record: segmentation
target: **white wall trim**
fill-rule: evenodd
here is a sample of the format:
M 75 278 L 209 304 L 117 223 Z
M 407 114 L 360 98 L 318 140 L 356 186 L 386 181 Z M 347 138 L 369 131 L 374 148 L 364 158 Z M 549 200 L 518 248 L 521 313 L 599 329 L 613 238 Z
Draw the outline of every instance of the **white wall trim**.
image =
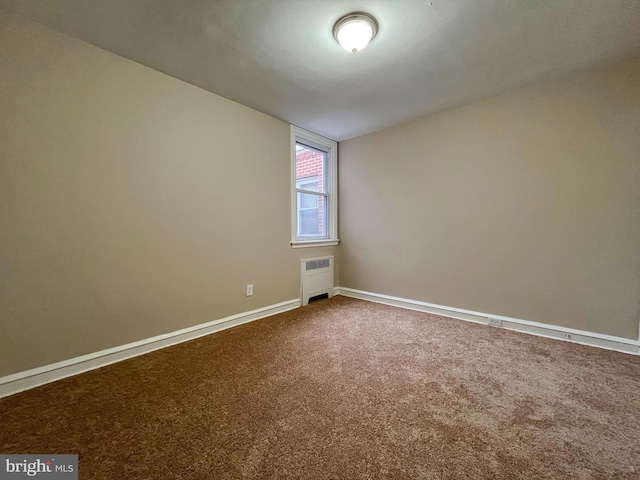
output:
M 435 314 L 467 321 L 488 325 L 490 320 L 495 320 L 501 322 L 501 328 L 586 345 L 632 354 L 640 355 L 640 340 L 636 340 L 585 331 L 498 315 L 489 314 L 440 305 L 353 289 L 342 287 L 335 287 L 335 294 L 408 309 Z
M 168 333 L 70 359 L 10 375 L 0 378 L 0 398 L 15 394 L 48 383 L 72 376 L 157 350 L 243 324 L 300 307 L 300 299 L 294 299 L 254 310 L 233 315 L 227 317 Z
M 307 241 L 303 241 L 291 242 L 292 249 L 293 248 L 315 247 L 330 246 L 337 246 L 341 240 L 337 239 L 335 240 L 329 240 Z

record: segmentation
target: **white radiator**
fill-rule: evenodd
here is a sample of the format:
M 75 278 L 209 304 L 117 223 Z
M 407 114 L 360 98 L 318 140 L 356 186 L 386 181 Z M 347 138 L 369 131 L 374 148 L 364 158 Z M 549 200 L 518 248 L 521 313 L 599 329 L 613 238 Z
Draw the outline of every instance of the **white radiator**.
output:
M 302 294 L 301 298 L 302 306 L 307 305 L 310 298 L 320 295 L 327 294 L 329 298 L 333 296 L 334 282 L 334 256 L 323 257 L 304 259 L 301 260 L 301 286 Z

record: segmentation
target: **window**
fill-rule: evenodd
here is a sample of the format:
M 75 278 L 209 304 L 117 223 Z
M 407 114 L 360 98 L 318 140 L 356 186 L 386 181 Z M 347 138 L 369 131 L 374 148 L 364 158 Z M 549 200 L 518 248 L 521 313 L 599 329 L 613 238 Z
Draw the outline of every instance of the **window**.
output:
M 336 193 L 337 165 L 337 143 L 294 126 L 291 126 L 292 188 L 292 246 L 297 247 L 338 244 L 337 233 L 337 197 Z

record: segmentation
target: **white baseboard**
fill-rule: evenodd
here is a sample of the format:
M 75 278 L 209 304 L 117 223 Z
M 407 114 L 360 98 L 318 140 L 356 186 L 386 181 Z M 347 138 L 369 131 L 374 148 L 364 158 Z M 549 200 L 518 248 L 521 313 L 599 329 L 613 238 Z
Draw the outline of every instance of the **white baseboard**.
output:
M 487 325 L 491 319 L 501 323 L 500 328 L 586 345 L 632 354 L 640 355 L 640 340 L 636 340 L 579 330 L 536 322 L 466 310 L 380 294 L 362 291 L 343 287 L 335 287 L 335 294 L 394 306 L 407 309 L 415 310 Z
M 95 369 L 127 359 L 223 330 L 245 323 L 253 321 L 300 307 L 300 299 L 295 299 L 250 311 L 230 316 L 202 324 L 93 353 L 10 375 L 0 378 L 0 398 L 15 394 L 48 383 Z

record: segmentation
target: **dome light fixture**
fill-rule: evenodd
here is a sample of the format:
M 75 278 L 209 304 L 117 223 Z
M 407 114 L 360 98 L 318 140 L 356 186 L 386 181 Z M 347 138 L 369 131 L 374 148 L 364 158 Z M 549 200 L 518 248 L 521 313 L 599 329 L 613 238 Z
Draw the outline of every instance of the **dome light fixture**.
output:
M 344 49 L 349 52 L 356 53 L 366 47 L 372 39 L 376 36 L 378 29 L 378 24 L 374 17 L 366 13 L 360 12 L 354 12 L 340 18 L 335 24 L 333 30 L 334 37 L 342 47 Z

